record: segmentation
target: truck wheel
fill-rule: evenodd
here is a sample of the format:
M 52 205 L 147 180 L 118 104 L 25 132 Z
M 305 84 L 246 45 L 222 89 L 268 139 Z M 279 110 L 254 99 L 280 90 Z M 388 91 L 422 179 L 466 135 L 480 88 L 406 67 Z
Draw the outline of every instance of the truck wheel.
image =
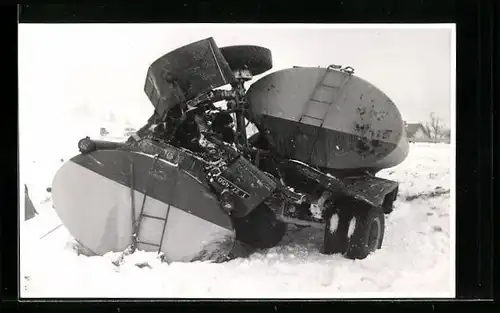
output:
M 348 239 L 347 235 L 348 229 L 349 221 L 352 216 L 352 211 L 346 204 L 339 201 L 335 205 L 335 207 L 330 207 L 326 220 L 324 236 L 324 254 L 343 254 L 347 251 Z
M 364 259 L 371 253 L 381 248 L 385 230 L 385 216 L 382 207 L 374 207 L 361 202 L 354 212 L 353 217 L 349 222 L 349 226 L 348 239 L 349 237 L 348 247 L 345 256 L 350 259 Z
M 275 214 L 268 206 L 261 204 L 246 216 L 241 218 L 232 218 L 236 233 L 236 240 L 239 240 L 253 247 L 253 248 L 262 249 L 270 248 L 276 245 L 281 241 L 285 234 L 288 226 L 283 222 L 277 219 Z
M 233 71 L 247 69 L 251 71 L 253 75 L 258 75 L 272 68 L 272 55 L 270 50 L 264 47 L 248 45 L 240 45 L 236 46 L 226 46 L 219 49 Z
M 324 253 L 329 254 L 339 253 L 350 259 L 364 259 L 371 253 L 381 248 L 385 229 L 385 216 L 382 208 L 377 207 L 373 207 L 363 201 L 348 200 L 337 204 L 326 222 L 324 240 Z

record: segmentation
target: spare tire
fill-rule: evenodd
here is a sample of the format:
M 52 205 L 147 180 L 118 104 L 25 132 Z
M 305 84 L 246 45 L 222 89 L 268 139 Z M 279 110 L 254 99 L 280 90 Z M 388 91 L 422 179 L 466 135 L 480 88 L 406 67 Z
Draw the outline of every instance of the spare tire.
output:
M 272 55 L 270 50 L 261 46 L 243 45 L 236 46 L 230 46 L 219 48 L 222 54 L 233 71 L 247 69 L 251 71 L 253 75 L 258 75 L 272 68 Z

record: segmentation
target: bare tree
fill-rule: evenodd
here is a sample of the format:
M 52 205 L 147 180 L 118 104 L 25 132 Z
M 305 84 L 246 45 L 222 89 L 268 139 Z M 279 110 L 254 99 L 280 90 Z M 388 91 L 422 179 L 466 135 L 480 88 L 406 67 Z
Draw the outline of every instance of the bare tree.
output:
M 451 130 L 449 129 L 445 129 L 443 132 L 443 141 L 448 142 L 446 143 L 450 143 L 451 137 Z
M 447 138 L 451 137 L 451 130 L 447 128 L 448 129 L 444 129 L 443 134 L 444 137 L 449 137 Z
M 442 124 L 441 119 L 438 117 L 433 113 L 431 113 L 430 116 L 430 120 L 426 123 L 424 127 L 427 133 L 431 139 L 432 140 L 436 142 L 442 141 L 446 137 L 448 130 L 446 130 Z

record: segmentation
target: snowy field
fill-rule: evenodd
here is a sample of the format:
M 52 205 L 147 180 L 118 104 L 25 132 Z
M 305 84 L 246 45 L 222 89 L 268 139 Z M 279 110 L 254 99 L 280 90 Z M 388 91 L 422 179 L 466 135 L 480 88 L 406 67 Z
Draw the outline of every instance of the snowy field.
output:
M 330 256 L 321 254 L 322 231 L 307 229 L 299 231 L 292 229 L 279 246 L 222 264 L 198 263 L 160 263 L 155 253 L 138 252 L 125 258 L 120 268 L 112 264 L 118 253 L 89 257 L 78 255 L 74 249 L 74 240 L 63 226 L 39 239 L 61 223 L 52 208 L 51 197 L 46 188 L 50 186 L 53 175 L 62 162 L 77 153 L 77 141 L 83 134 L 63 135 L 61 149 L 48 148 L 43 140 L 21 138 L 21 178 L 28 188 L 39 215 L 29 221 L 21 221 L 21 297 L 28 297 L 171 298 L 326 298 L 361 297 L 454 297 L 454 207 L 452 203 L 452 150 L 449 144 L 412 144 L 410 153 L 405 162 L 394 168 L 382 172 L 379 176 L 399 181 L 401 185 L 394 212 L 387 217 L 385 238 L 381 250 L 360 261 L 348 260 L 339 255 Z M 150 266 L 139 267 L 135 264 L 146 263 Z

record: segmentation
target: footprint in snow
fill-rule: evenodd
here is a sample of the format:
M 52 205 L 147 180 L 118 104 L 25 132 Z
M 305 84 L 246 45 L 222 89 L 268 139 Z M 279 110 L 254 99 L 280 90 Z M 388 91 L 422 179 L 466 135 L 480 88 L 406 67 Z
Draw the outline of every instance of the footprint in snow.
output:
M 141 262 L 143 263 L 138 263 L 134 265 L 138 267 L 141 269 L 145 267 L 147 267 L 151 269 L 152 269 L 151 265 L 148 264 L 148 262 Z
M 334 277 L 334 269 L 332 268 L 328 268 L 323 274 L 320 281 L 321 285 L 325 287 L 329 286 L 333 283 Z
M 428 175 L 429 179 L 434 179 L 439 176 L 437 175 L 439 174 L 433 173 L 429 173 Z
M 439 226 L 434 226 L 432 227 L 433 231 L 437 232 L 441 232 L 444 230 Z

